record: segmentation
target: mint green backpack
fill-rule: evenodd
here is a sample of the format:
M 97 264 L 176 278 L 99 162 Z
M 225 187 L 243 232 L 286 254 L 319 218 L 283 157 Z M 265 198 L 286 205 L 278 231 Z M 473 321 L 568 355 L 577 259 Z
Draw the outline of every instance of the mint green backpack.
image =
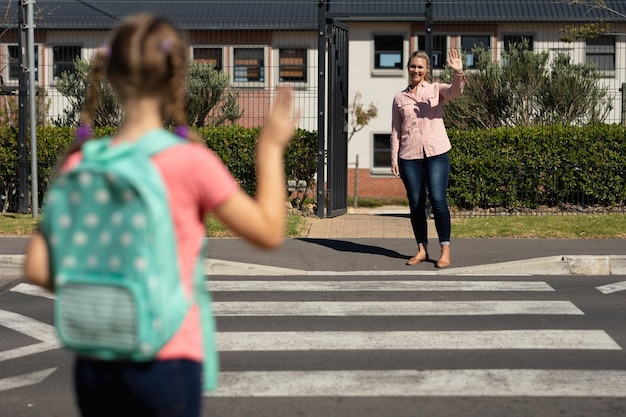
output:
M 51 271 L 55 288 L 54 319 L 58 335 L 66 347 L 81 354 L 106 360 L 122 360 L 143 361 L 153 360 L 158 351 L 178 330 L 186 313 L 193 302 L 199 303 L 203 316 L 203 329 L 205 352 L 205 387 L 215 389 L 218 364 L 214 338 L 214 321 L 210 311 L 208 295 L 204 287 L 203 258 L 199 257 L 195 276 L 193 298 L 185 294 L 180 281 L 173 222 L 169 208 L 166 188 L 159 172 L 151 160 L 151 156 L 184 140 L 163 129 L 150 132 L 133 144 L 122 143 L 110 147 L 111 138 L 87 141 L 82 148 L 83 159 L 77 166 L 55 179 L 47 192 L 41 227 L 49 246 Z

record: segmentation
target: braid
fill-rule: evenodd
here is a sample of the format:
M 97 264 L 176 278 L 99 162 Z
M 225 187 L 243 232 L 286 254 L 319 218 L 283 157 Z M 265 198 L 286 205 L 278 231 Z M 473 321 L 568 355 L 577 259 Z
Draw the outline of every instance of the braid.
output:
M 95 113 L 99 103 L 99 98 L 98 87 L 103 77 L 106 58 L 106 53 L 103 47 L 94 56 L 92 61 L 90 74 L 88 80 L 89 80 L 86 94 L 85 105 L 80 118 L 83 125 L 89 126 L 93 126 L 95 117 Z
M 168 57 L 168 62 L 171 72 L 171 76 L 168 84 L 169 94 L 169 101 L 165 106 L 165 118 L 171 120 L 176 127 L 175 131 L 180 135 L 194 142 L 204 143 L 200 135 L 187 127 L 188 121 L 186 112 L 185 93 L 186 61 L 185 54 L 182 44 L 169 52 Z
M 57 178 L 69 156 L 81 149 L 86 140 L 93 139 L 93 134 L 92 127 L 94 123 L 95 113 L 99 103 L 98 87 L 103 77 L 106 62 L 110 53 L 109 47 L 105 46 L 97 51 L 92 60 L 86 93 L 85 104 L 80 116 L 80 124 L 76 131 L 77 140 L 70 144 L 58 160 L 53 168 L 51 178 Z

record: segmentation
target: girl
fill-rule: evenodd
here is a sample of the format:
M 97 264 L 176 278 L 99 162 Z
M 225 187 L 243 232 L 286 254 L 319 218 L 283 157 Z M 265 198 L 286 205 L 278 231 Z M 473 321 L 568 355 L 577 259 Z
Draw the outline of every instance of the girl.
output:
M 176 28 L 166 20 L 146 13 L 127 17 L 113 34 L 110 44 L 97 52 L 94 58 L 89 88 L 81 126 L 76 133 L 80 140 L 60 159 L 59 170 L 69 171 L 81 161 L 81 144 L 90 137 L 94 111 L 97 106 L 97 84 L 104 75 L 119 96 L 124 113 L 124 121 L 113 137 L 111 146 L 136 141 L 148 132 L 163 128 L 163 121 L 174 122 L 175 132 L 189 140 L 158 153 L 151 159 L 163 178 L 168 194 L 168 202 L 173 219 L 180 276 L 183 287 L 191 291 L 193 272 L 205 234 L 204 215 L 211 210 L 228 227 L 238 235 L 263 248 L 274 248 L 281 244 L 285 218 L 283 153 L 293 134 L 295 126 L 291 115 L 293 98 L 291 89 L 279 90 L 272 109 L 258 140 L 257 157 L 257 192 L 255 200 L 244 192 L 219 158 L 204 146 L 200 138 L 186 127 L 185 100 L 186 54 L 187 46 Z M 176 334 L 158 353 L 156 360 L 149 362 L 118 362 L 76 357 L 74 380 L 79 407 L 84 417 L 124 415 L 143 416 L 200 416 L 202 400 L 202 365 L 203 355 L 199 307 L 195 305 L 190 308 Z M 28 244 L 24 277 L 31 282 L 53 291 L 55 277 L 50 275 L 47 238 L 37 231 Z

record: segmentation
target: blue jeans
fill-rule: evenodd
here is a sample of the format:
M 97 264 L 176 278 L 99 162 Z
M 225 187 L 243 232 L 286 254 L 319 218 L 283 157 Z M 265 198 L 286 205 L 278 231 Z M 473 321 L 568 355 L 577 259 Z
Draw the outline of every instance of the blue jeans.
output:
M 398 164 L 400 176 L 404 184 L 409 202 L 411 223 L 417 244 L 428 244 L 427 222 L 425 206 L 426 202 L 426 189 L 427 187 L 440 245 L 446 245 L 450 243 L 451 224 L 449 208 L 446 197 L 450 171 L 450 162 L 448 153 L 422 159 L 408 160 L 399 159 Z
M 82 417 L 103 417 L 122 416 L 145 417 L 197 417 L 201 416 L 202 394 L 202 363 L 186 360 L 175 360 L 144 362 L 115 362 L 78 358 L 75 365 L 74 376 L 76 393 Z

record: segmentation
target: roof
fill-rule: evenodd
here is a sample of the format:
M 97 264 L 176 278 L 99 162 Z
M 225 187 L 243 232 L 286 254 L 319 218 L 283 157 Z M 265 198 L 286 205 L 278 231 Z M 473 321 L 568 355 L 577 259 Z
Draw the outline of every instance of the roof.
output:
M 583 0 L 578 2 L 581 4 L 571 4 L 574 0 L 445 0 L 433 0 L 433 14 L 435 22 L 523 22 L 527 23 L 536 22 L 595 22 L 600 20 L 626 23 L 626 0 L 605 0 L 606 8 L 594 5 L 594 0 Z
M 170 18 L 180 29 L 248 29 L 252 30 L 265 29 L 277 30 L 302 29 L 316 30 L 318 25 L 319 0 L 100 0 L 37 0 L 34 4 L 37 28 L 60 29 L 111 29 L 122 17 L 138 12 L 147 11 Z M 626 0 L 605 0 L 607 8 L 593 7 L 594 0 L 581 0 L 586 4 L 571 5 L 572 0 L 432 0 L 434 23 L 462 22 L 592 22 L 600 20 L 619 22 L 626 22 Z M 329 15 L 343 21 L 367 20 L 372 21 L 396 20 L 409 21 L 423 18 L 427 0 L 324 0 Z M 11 5 L 10 17 L 3 27 L 15 27 L 17 2 L 2 0 L 0 4 Z

